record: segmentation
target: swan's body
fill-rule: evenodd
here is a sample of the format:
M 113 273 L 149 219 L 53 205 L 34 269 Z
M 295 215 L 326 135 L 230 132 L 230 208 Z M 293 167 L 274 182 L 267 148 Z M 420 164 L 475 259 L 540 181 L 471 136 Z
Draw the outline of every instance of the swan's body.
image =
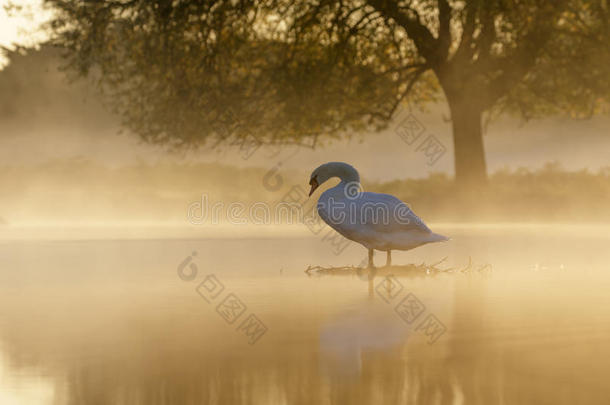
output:
M 405 203 L 392 195 L 360 191 L 360 181 L 358 173 L 353 167 L 345 163 L 337 162 L 332 162 L 319 166 L 312 174 L 310 182 L 312 186 L 310 194 L 323 182 L 333 177 L 338 177 L 342 180 L 338 185 L 325 191 L 318 200 L 318 212 L 321 218 L 330 226 L 346 238 L 359 243 L 369 249 L 369 265 L 372 265 L 373 250 L 379 250 L 388 252 L 388 264 L 391 263 L 391 250 L 409 250 L 427 243 L 447 241 L 447 237 L 432 232 L 424 223 Z

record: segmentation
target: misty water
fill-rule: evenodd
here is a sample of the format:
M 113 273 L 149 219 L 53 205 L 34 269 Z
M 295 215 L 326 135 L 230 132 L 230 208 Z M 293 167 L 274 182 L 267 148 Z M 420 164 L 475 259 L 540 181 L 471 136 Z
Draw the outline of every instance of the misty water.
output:
M 0 247 L 0 404 L 434 404 L 534 403 L 539 404 L 607 403 L 610 393 L 607 377 L 610 373 L 610 228 L 598 226 L 447 226 L 434 229 L 453 238 L 450 242 L 393 254 L 394 264 L 433 263 L 448 257 L 439 267 L 459 270 L 449 273 L 404 272 L 380 268 L 377 273 L 305 274 L 309 265 L 331 266 L 360 265 L 367 251 L 355 243 L 340 251 L 321 235 L 294 233 L 194 238 L 192 230 L 183 236 L 114 237 L 107 235 L 54 240 L 31 235 L 14 240 L 5 234 Z M 397 309 L 403 302 L 415 303 L 411 317 Z M 377 252 L 376 265 L 383 266 L 386 254 Z M 237 298 L 230 312 L 222 306 Z M 428 320 L 435 320 L 437 329 L 427 329 Z

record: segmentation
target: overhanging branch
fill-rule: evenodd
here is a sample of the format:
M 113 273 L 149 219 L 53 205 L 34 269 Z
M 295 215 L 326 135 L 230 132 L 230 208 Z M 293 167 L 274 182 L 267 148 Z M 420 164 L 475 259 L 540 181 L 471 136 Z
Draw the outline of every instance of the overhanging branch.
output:
M 396 2 L 385 0 L 367 0 L 368 4 L 385 16 L 393 20 L 406 31 L 407 35 L 414 43 L 420 54 L 430 63 L 440 63 L 439 59 L 437 39 L 432 34 L 428 28 L 424 25 L 418 17 L 417 13 L 414 9 L 408 8 L 416 17 L 407 15 L 400 10 Z

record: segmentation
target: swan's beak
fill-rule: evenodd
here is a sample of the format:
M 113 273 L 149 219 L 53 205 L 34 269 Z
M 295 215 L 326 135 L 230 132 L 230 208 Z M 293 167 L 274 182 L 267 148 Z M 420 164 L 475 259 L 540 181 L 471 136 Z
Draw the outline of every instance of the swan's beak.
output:
M 311 179 L 309 184 L 311 185 L 311 189 L 309 193 L 309 195 L 310 197 L 319 185 L 315 177 Z

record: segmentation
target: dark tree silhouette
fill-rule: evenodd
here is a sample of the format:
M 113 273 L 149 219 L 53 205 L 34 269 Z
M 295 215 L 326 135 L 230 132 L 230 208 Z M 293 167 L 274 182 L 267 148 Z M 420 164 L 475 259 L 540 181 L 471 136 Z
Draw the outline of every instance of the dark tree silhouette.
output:
M 453 129 L 456 179 L 464 185 L 480 184 L 486 181 L 486 167 L 482 133 L 482 115 L 511 111 L 529 118 L 558 113 L 584 117 L 606 110 L 610 86 L 609 14 L 606 0 L 418 0 L 404 1 L 366 0 L 344 1 L 267 0 L 255 1 L 234 0 L 202 1 L 160 0 L 74 1 L 46 0 L 59 11 L 53 24 L 54 43 L 67 49 L 68 65 L 83 75 L 93 71 L 113 108 L 123 116 L 124 124 L 146 140 L 178 147 L 191 147 L 226 140 L 229 136 L 240 141 L 250 136 L 269 143 L 301 143 L 305 138 L 325 139 L 384 128 L 401 102 L 420 104 L 442 98 L 449 104 Z

